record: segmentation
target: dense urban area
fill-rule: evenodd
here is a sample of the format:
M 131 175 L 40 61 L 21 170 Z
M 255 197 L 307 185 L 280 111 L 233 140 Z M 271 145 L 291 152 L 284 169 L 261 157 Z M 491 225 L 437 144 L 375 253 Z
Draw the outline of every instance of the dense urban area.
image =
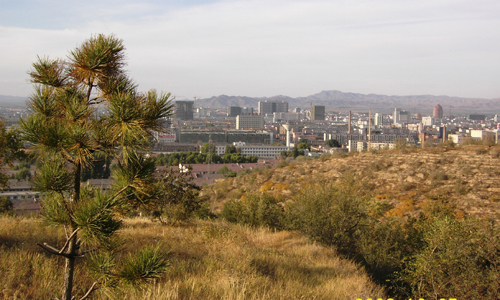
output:
M 199 186 L 213 183 L 218 179 L 236 175 L 240 171 L 266 166 L 274 167 L 278 158 L 288 156 L 293 157 L 302 156 L 317 157 L 324 153 L 353 152 L 387 149 L 393 149 L 404 144 L 423 148 L 450 141 L 457 145 L 474 141 L 485 141 L 492 144 L 497 144 L 500 130 L 500 115 L 470 114 L 457 116 L 445 114 L 442 105 L 436 104 L 432 113 L 414 113 L 401 108 L 394 108 L 392 115 L 375 112 L 334 111 L 311 103 L 304 107 L 290 108 L 286 101 L 259 101 L 256 108 L 235 106 L 219 108 L 196 107 L 196 101 L 178 101 L 174 98 L 172 102 L 175 106 L 175 114 L 167 120 L 168 132 L 155 132 L 152 155 L 156 156 L 157 165 L 160 169 L 164 166 L 177 166 L 182 169 L 191 168 L 194 177 L 192 181 Z M 26 212 L 39 210 L 38 192 L 33 192 L 29 181 L 36 167 L 22 162 L 7 172 L 10 188 L 2 191 L 14 204 L 16 210 Z M 20 117 L 26 116 L 29 112 L 23 107 L 1 107 L 0 112 L 8 127 L 17 125 Z M 86 176 L 91 184 L 105 187 L 110 184 L 109 173 L 110 161 L 99 165 L 102 169 Z

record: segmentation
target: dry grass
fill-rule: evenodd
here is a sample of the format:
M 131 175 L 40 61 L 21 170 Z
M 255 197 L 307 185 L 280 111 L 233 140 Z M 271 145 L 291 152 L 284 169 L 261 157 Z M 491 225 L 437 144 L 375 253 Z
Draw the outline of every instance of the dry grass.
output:
M 124 252 L 135 251 L 146 245 L 159 245 L 168 255 L 170 266 L 164 277 L 154 283 L 140 287 L 124 286 L 113 292 L 113 299 L 347 299 L 384 297 L 382 289 L 371 282 L 365 272 L 349 261 L 337 258 L 333 250 L 309 242 L 305 237 L 293 232 L 275 232 L 263 229 L 255 229 L 212 221 L 197 221 L 189 225 L 177 227 L 163 226 L 145 219 L 128 219 L 120 233 L 127 241 Z M 53 299 L 58 293 L 62 270 L 62 261 L 47 255 L 35 246 L 36 242 L 49 241 L 55 244 L 60 243 L 62 232 L 41 226 L 37 219 L 0 218 L 0 271 L 2 275 L 0 299 Z M 78 294 L 83 294 L 83 289 L 93 282 L 85 273 L 83 268 L 79 268 L 76 282 Z M 111 299 L 101 290 L 94 294 L 93 299 Z
M 500 201 L 483 201 L 494 198 L 500 191 L 500 182 L 498 178 L 500 167 L 500 145 L 493 146 L 475 145 L 450 147 L 447 143 L 436 147 L 423 149 L 411 149 L 411 151 L 389 150 L 351 154 L 345 157 L 332 156 L 322 159 L 303 159 L 288 161 L 286 167 L 271 169 L 265 174 L 254 172 L 239 176 L 239 181 L 245 189 L 243 195 L 263 190 L 275 196 L 280 195 L 285 202 L 294 198 L 294 191 L 302 189 L 307 182 L 325 180 L 333 183 L 346 174 L 354 174 L 357 180 L 366 182 L 366 196 L 373 197 L 387 194 L 392 196 L 388 201 L 393 205 L 398 205 L 398 198 L 410 192 L 416 192 L 416 204 L 425 200 L 428 195 L 445 194 L 450 203 L 456 206 L 457 210 L 468 215 L 474 215 L 482 218 L 497 217 L 500 211 Z M 225 194 L 234 189 L 229 183 L 221 182 L 214 186 L 210 187 L 211 191 L 206 190 L 202 191 L 212 199 L 213 207 L 217 207 L 219 213 L 227 198 Z M 280 185 L 287 185 L 286 189 L 275 188 Z M 269 186 L 269 177 L 275 186 Z

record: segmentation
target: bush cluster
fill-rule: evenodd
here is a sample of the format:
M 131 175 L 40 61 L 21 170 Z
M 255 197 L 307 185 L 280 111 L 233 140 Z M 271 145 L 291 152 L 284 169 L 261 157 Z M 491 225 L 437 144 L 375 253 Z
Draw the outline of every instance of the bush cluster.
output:
M 259 194 L 253 194 L 241 200 L 229 200 L 224 206 L 222 212 L 222 217 L 231 222 L 250 225 L 251 226 L 265 226 L 276 229 L 283 229 L 285 224 L 284 219 L 284 210 L 276 198 L 269 194 L 265 193 L 261 193 Z

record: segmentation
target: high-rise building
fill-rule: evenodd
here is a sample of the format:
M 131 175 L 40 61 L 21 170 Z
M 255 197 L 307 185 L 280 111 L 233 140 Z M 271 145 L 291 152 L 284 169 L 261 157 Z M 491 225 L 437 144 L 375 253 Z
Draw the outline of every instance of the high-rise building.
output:
M 175 102 L 176 112 L 176 118 L 180 119 L 181 120 L 193 120 L 193 109 L 194 101 L 177 101 Z
M 236 128 L 237 130 L 250 129 L 260 129 L 264 128 L 264 117 L 261 115 L 239 115 L 237 116 L 236 117 Z
M 401 124 L 408 122 L 411 120 L 411 113 L 408 111 L 403 110 L 400 108 L 395 108 L 393 115 L 393 123 L 394 125 Z
M 383 115 L 379 113 L 376 113 L 375 116 L 374 120 L 374 124 L 375 126 L 379 126 L 383 125 Z
M 254 108 L 250 107 L 243 107 L 241 111 L 241 114 L 247 115 L 255 113 L 254 112 Z
M 277 101 L 259 101 L 258 104 L 258 113 L 263 116 L 267 115 L 271 115 L 276 112 L 288 112 L 288 102 L 275 100 Z
M 242 108 L 238 106 L 230 106 L 228 110 L 228 116 L 231 117 L 235 117 L 242 114 Z
M 325 106 L 320 106 L 312 105 L 311 108 L 311 120 L 325 120 Z
M 438 104 L 434 107 L 433 112 L 433 118 L 437 118 L 439 119 L 443 118 L 443 108 Z

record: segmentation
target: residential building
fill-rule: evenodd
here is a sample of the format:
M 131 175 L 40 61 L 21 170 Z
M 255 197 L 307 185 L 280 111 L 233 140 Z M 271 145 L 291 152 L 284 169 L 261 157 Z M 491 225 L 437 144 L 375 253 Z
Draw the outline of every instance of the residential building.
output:
M 263 129 L 264 127 L 264 117 L 261 115 L 239 115 L 237 116 L 236 117 L 236 128 L 237 130 L 250 129 Z
M 288 112 L 288 102 L 275 100 L 277 101 L 259 101 L 258 104 L 258 113 L 263 116 L 267 115 L 271 115 L 276 112 Z
M 325 120 L 325 106 L 318 106 L 315 105 L 311 106 L 311 120 Z
M 194 101 L 177 101 L 175 102 L 176 114 L 176 118 L 180 119 L 181 120 L 193 120 L 193 109 Z

